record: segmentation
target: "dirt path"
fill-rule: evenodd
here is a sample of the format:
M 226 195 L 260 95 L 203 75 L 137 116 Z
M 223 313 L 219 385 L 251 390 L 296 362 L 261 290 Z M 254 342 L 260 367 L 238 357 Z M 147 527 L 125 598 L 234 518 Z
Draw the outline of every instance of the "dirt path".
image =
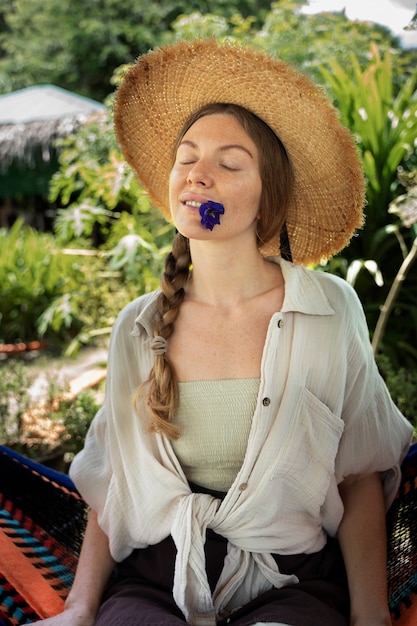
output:
M 71 390 L 75 395 L 82 389 L 96 384 L 105 377 L 107 358 L 108 352 L 106 348 L 87 348 L 80 351 L 78 355 L 72 358 L 64 357 L 56 358 L 40 357 L 32 362 L 30 367 L 35 373 L 35 380 L 30 389 L 30 393 L 33 401 L 35 402 L 43 398 L 48 387 L 48 381 L 52 380 L 56 383 L 62 386 L 69 384 Z

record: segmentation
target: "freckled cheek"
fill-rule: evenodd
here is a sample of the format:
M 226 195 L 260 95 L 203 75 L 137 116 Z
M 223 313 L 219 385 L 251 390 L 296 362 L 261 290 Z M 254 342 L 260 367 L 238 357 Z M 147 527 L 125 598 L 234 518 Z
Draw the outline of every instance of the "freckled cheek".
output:
M 246 181 L 241 184 L 235 188 L 234 193 L 234 198 L 240 200 L 245 203 L 248 208 L 259 209 L 262 187 L 260 183 L 256 180 L 251 184 L 248 185 Z
M 170 175 L 169 182 L 169 201 L 171 213 L 173 208 L 177 205 L 179 192 L 179 176 L 177 172 L 173 170 Z
M 262 191 L 262 184 L 260 180 L 256 179 L 253 183 L 249 194 L 252 199 L 253 205 L 256 210 L 259 210 L 260 203 Z

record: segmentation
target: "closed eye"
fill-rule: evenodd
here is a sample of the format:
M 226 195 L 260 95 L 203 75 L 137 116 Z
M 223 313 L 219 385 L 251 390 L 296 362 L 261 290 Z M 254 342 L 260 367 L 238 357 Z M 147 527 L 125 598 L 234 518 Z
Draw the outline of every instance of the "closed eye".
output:
M 229 171 L 240 171 L 241 168 L 224 163 L 220 163 L 220 166 L 225 169 Z

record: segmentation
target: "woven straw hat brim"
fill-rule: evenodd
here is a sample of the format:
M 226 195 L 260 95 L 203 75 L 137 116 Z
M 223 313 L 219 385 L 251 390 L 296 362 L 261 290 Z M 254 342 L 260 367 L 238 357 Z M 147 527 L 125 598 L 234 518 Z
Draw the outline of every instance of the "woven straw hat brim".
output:
M 246 46 L 209 40 L 176 43 L 150 52 L 139 58 L 125 76 L 116 94 L 115 109 L 115 128 L 123 154 L 154 202 L 163 212 L 166 218 L 170 219 L 168 183 L 173 158 L 172 149 L 178 134 L 189 115 L 207 103 L 221 102 L 238 104 L 250 110 L 267 123 L 281 139 L 292 161 L 295 175 L 295 188 L 287 219 L 287 227 L 294 263 L 315 263 L 338 252 L 348 244 L 355 230 L 363 225 L 364 183 L 362 170 L 355 144 L 348 130 L 340 123 L 336 111 L 322 91 L 307 78 L 283 62 Z M 279 255 L 279 235 L 262 248 L 264 255 Z

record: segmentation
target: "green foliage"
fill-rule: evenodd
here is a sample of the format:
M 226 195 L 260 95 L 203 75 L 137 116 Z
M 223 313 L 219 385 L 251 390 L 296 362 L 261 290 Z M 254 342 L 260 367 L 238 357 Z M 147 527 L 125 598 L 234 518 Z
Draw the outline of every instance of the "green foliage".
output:
M 408 78 L 396 95 L 394 93 L 392 63 L 392 54 L 388 51 L 382 59 L 377 47 L 373 44 L 371 62 L 365 70 L 361 70 L 357 58 L 352 55 L 350 65 L 353 71 L 353 81 L 342 66 L 332 59 L 328 61 L 330 71 L 323 70 L 323 74 L 333 94 L 344 121 L 355 133 L 361 153 L 367 182 L 367 217 L 369 228 L 373 231 L 385 224 L 388 206 L 396 192 L 397 169 L 415 150 L 414 142 L 416 135 L 417 101 L 414 97 L 417 81 L 417 70 Z
M 85 260 L 90 266 L 87 278 L 71 294 L 67 294 L 65 300 L 58 298 L 46 309 L 40 321 L 42 332 L 52 327 L 56 332 L 77 320 L 79 327 L 77 334 L 67 346 L 67 353 L 74 353 L 82 345 L 90 342 L 102 334 L 108 334 L 119 310 L 130 300 L 157 287 L 164 260 L 172 239 L 173 229 L 153 207 L 149 198 L 116 147 L 110 116 L 104 122 L 83 128 L 63 143 L 60 158 L 60 169 L 54 177 L 51 187 L 51 199 L 67 206 L 59 210 L 55 224 L 55 232 L 61 245 L 79 246 L 79 256 L 85 255 Z M 91 237 L 98 232 L 102 243 L 92 259 Z
M 62 142 L 60 156 L 60 168 L 51 181 L 50 192 L 50 202 L 58 202 L 63 208 L 58 211 L 55 227 L 60 243 L 65 244 L 80 238 L 88 239 L 99 225 L 101 238 L 107 250 L 119 242 L 111 234 L 113 230 L 122 236 L 136 232 L 146 242 L 153 247 L 153 253 L 168 243 L 172 235 L 172 229 L 167 227 L 163 216 L 154 209 L 148 195 L 139 184 L 133 172 L 125 161 L 115 140 L 110 107 L 107 115 L 95 123 L 82 126 L 79 131 Z M 125 216 L 122 221 L 122 226 L 116 226 L 125 212 L 132 217 Z M 118 72 L 116 81 L 121 78 Z
M 45 311 L 40 320 L 40 327 L 43 332 L 50 328 L 57 332 L 77 321 L 79 328 L 77 334 L 67 347 L 67 352 L 72 353 L 99 335 L 108 333 L 119 309 L 132 299 L 157 287 L 165 258 L 172 240 L 173 229 L 153 206 L 148 195 L 139 184 L 131 169 L 126 163 L 116 145 L 110 114 L 96 124 L 83 126 L 77 133 L 63 141 L 60 156 L 60 169 L 53 178 L 50 190 L 51 201 L 59 201 L 63 208 L 59 209 L 55 224 L 55 231 L 60 245 L 78 246 L 80 258 L 85 254 L 85 261 L 90 264 L 88 276 L 71 294 L 55 299 Z M 93 251 L 87 251 L 99 231 L 100 245 L 92 260 Z
M 108 335 L 118 313 L 130 300 L 157 287 L 164 260 L 172 239 L 173 229 L 153 207 L 150 200 L 117 149 L 110 114 L 94 123 L 83 126 L 78 133 L 66 139 L 61 145 L 60 168 L 52 182 L 50 192 L 51 200 L 61 203 L 55 223 L 56 237 L 40 234 L 16 224 L 10 233 L 3 232 L 0 241 L 0 252 L 4 251 L 0 265 L 0 271 L 7 275 L 2 284 L 2 291 L 7 299 L 0 303 L 1 326 L 6 334 L 4 341 L 46 336 L 65 349 L 67 354 L 73 354 L 83 345 L 99 340 L 101 336 Z M 14 286 L 14 293 L 9 285 L 11 281 Z M 97 249 L 91 250 L 92 242 Z
M 1 287 L 0 314 L 1 342 L 9 343 L 39 339 L 41 334 L 38 327 L 38 321 L 42 313 L 52 300 L 76 289 L 77 284 L 83 280 L 83 274 L 80 267 L 75 263 L 73 258 L 66 256 L 57 248 L 55 239 L 51 234 L 40 233 L 28 227 L 24 227 L 21 221 L 17 221 L 10 231 L 0 230 L 0 283 Z
M 400 50 L 400 42 L 383 26 L 361 22 L 349 22 L 343 12 L 308 15 L 299 12 L 307 0 L 281 0 L 272 4 L 269 0 L 169 0 L 162 2 L 146 2 L 142 0 L 91 0 L 87 3 L 82 0 L 4 0 L 0 12 L 0 89 L 2 93 L 35 84 L 50 83 L 101 100 L 108 96 L 113 69 L 130 62 L 149 49 L 177 38 L 189 38 L 199 36 L 232 37 L 254 43 L 291 62 L 321 81 L 318 67 L 331 56 L 342 64 L 349 63 L 349 55 L 353 50 L 359 56 L 361 68 L 365 65 L 370 41 L 374 41 L 381 49 L 395 48 L 398 52 L 395 58 L 399 77 L 407 73 L 407 68 L 416 64 L 416 52 Z
M 29 389 L 32 384 L 34 379 L 33 375 L 21 361 L 11 361 L 0 364 L 0 442 L 6 443 L 19 437 L 21 433 L 21 416 L 27 409 L 31 400 Z
M 329 12 L 311 15 L 301 13 L 301 8 L 306 4 L 306 0 L 282 0 L 271 4 L 270 9 L 265 15 L 261 28 L 255 15 L 243 16 L 237 13 L 233 14 L 208 14 L 201 11 L 188 12 L 178 17 L 172 24 L 176 39 L 192 39 L 196 37 L 205 37 L 228 38 L 249 43 L 264 49 L 274 56 L 280 57 L 311 76 L 318 83 L 324 83 L 320 67 L 330 59 L 335 59 L 340 63 L 350 65 L 350 54 L 355 53 L 362 68 L 369 63 L 369 41 L 374 42 L 381 50 L 398 49 L 400 44 L 398 38 L 392 36 L 388 28 L 380 25 L 348 20 L 344 12 Z M 402 67 L 406 65 L 408 59 L 400 51 L 395 58 L 395 63 Z
M 147 2 L 143 0 L 88 0 L 12 0 L 6 0 L 7 4 L 3 10 L 4 29 L 2 38 L 0 33 L 0 48 L 3 52 L 3 59 L 0 58 L 0 82 L 13 89 L 41 83 L 51 83 L 88 96 L 102 100 L 109 92 L 109 84 L 114 68 L 131 61 L 150 48 L 170 40 L 172 36 L 171 25 L 179 15 L 198 12 L 229 16 L 239 12 L 244 18 L 254 14 L 259 25 L 270 3 L 266 0 L 165 0 L 161 2 Z
M 317 82 L 323 84 L 321 67 L 331 59 L 347 68 L 346 72 L 350 77 L 350 56 L 354 52 L 360 67 L 368 66 L 370 41 L 383 50 L 399 47 L 399 42 L 386 27 L 368 22 L 350 21 L 343 12 L 329 12 L 307 15 L 299 11 L 307 3 L 303 0 L 281 0 L 271 5 L 271 10 L 267 15 L 262 29 L 254 34 L 251 40 L 274 56 L 281 58 L 307 74 Z
M 4 58 L 6 54 L 2 44 L 2 41 L 10 34 L 10 30 L 6 22 L 6 16 L 11 13 L 13 6 L 13 0 L 3 0 L 3 1 L 0 7 L 0 62 Z M 8 76 L 0 71 L 0 93 L 7 93 L 12 90 L 12 84 Z
M 411 171 L 405 171 L 401 168 L 399 171 L 398 176 L 400 184 L 405 188 L 406 192 L 396 197 L 390 204 L 389 213 L 399 216 L 404 225 L 408 228 L 411 228 L 415 238 L 417 235 L 417 168 Z
M 389 204 L 405 190 L 396 178 L 399 165 L 407 171 L 416 167 L 415 132 L 416 98 L 416 50 L 401 50 L 399 41 L 382 25 L 348 21 L 343 11 L 308 16 L 300 12 L 306 0 L 280 0 L 274 3 L 251 0 L 186 0 L 146 3 L 141 0 L 93 0 L 87 4 L 82 0 L 7 0 L 0 10 L 0 87 L 4 91 L 35 83 L 50 82 L 99 99 L 108 94 L 114 68 L 119 67 L 112 84 L 116 84 L 127 63 L 150 48 L 175 39 L 213 36 L 251 43 L 299 67 L 332 93 L 345 121 L 357 138 L 368 180 L 367 222 L 364 229 L 348 249 L 321 269 L 344 275 L 355 287 L 363 301 L 371 331 L 375 326 L 382 305 L 400 267 L 409 252 L 414 236 L 413 229 L 404 225 L 399 216 L 387 212 Z M 60 206 L 55 226 L 58 244 L 82 250 L 71 255 L 56 252 L 49 258 L 61 257 L 60 286 L 44 293 L 30 274 L 22 276 L 22 295 L 30 293 L 30 282 L 39 290 L 34 311 L 29 295 L 13 307 L 15 320 L 22 321 L 27 310 L 31 329 L 64 340 L 70 352 L 108 331 L 119 309 L 131 298 L 155 287 L 173 234 L 122 158 L 113 133 L 110 100 L 108 115 L 84 127 L 61 145 L 60 169 L 52 181 L 50 199 Z M 417 359 L 417 277 L 410 273 L 397 298 L 382 345 L 396 367 L 405 363 L 415 366 Z M 47 271 L 35 254 L 32 261 L 24 256 L 23 265 L 39 269 L 43 285 Z M 4 284 L 17 281 L 17 264 Z M 38 250 L 49 251 L 44 242 L 38 242 Z M 373 45 L 371 62 L 369 52 L 370 41 Z M 5 315 L 0 303 L 0 315 Z
M 114 225 L 107 244 L 110 248 L 108 253 L 110 270 L 121 272 L 124 280 L 129 283 L 139 286 L 142 293 L 152 291 L 159 283 L 159 277 L 163 269 L 164 260 L 170 248 L 173 235 L 173 227 L 151 212 L 138 215 L 131 215 L 125 211 Z
M 417 369 L 411 370 L 401 367 L 399 369 L 393 366 L 387 355 L 382 354 L 377 357 L 377 364 L 395 403 L 403 414 L 407 417 L 414 427 L 417 433 Z
M 65 210 L 61 209 L 58 210 L 55 222 L 55 231 L 59 240 L 63 243 L 84 237 L 93 237 L 96 227 L 99 226 L 102 230 L 106 230 L 112 218 L 120 215 L 96 205 L 91 201 L 86 201 Z
M 414 239 L 409 250 L 405 246 L 403 241 L 404 259 L 395 276 L 385 301 L 382 306 L 375 329 L 372 341 L 374 353 L 378 352 L 380 345 L 384 346 L 386 352 L 392 351 L 392 344 L 384 338 L 391 314 L 397 305 L 398 299 L 405 281 L 410 274 L 413 266 L 417 259 L 417 170 L 410 172 L 399 172 L 400 183 L 406 188 L 406 193 L 399 196 L 390 204 L 389 213 L 399 216 L 404 226 L 410 230 Z M 415 298 L 414 306 L 409 309 L 414 328 L 417 329 L 417 296 L 416 290 L 410 290 L 411 296 Z M 407 345 L 408 351 L 412 353 L 417 361 L 417 349 L 414 344 Z
M 84 345 L 95 343 L 103 337 L 108 336 L 118 313 L 128 302 L 147 290 L 155 287 L 157 280 L 153 276 L 153 281 L 147 276 L 141 277 L 137 275 L 138 281 L 128 283 L 121 272 L 113 272 L 109 270 L 107 259 L 102 255 L 92 255 L 81 249 L 75 252 L 77 262 L 82 271 L 82 278 L 73 289 L 50 300 L 37 321 L 40 333 L 52 336 L 59 336 L 61 340 L 61 345 L 65 350 L 65 354 L 74 355 Z
M 81 392 L 75 399 L 69 400 L 62 400 L 56 410 L 49 413 L 48 417 L 57 424 L 62 425 L 63 429 L 58 440 L 64 451 L 71 459 L 83 448 L 86 435 L 91 422 L 100 407 L 95 395 L 91 390 L 88 389 Z
M 162 264 L 162 255 L 166 251 L 155 252 L 156 247 L 149 248 L 145 241 L 129 259 L 123 259 L 122 244 L 112 252 L 103 253 L 86 250 L 62 249 L 58 247 L 56 239 L 50 234 L 40 233 L 17 222 L 10 231 L 0 230 L 0 264 L 1 296 L 0 300 L 1 342 L 6 343 L 30 341 L 44 337 L 48 339 L 51 348 L 66 349 L 68 354 L 76 352 L 80 346 L 100 339 L 101 335 L 108 335 L 118 313 L 128 302 L 139 295 L 156 287 Z M 135 225 L 126 218 L 119 223 L 117 232 L 124 235 Z
M 94 121 L 82 126 L 75 135 L 71 135 L 59 143 L 60 153 L 59 161 L 61 168 L 53 177 L 50 186 L 50 199 L 52 203 L 58 200 L 62 206 L 67 206 L 76 199 L 80 204 L 85 200 L 97 204 L 102 201 L 112 210 L 117 203 L 121 187 L 129 188 L 127 178 L 131 177 L 119 152 L 113 128 L 110 100 L 106 114 L 102 115 Z
M 367 185 L 366 225 L 340 255 L 330 260 L 325 269 L 341 275 L 354 285 L 364 306 L 371 332 L 375 328 L 380 312 L 399 270 L 410 251 L 415 237 L 414 228 L 402 223 L 401 219 L 389 212 L 390 202 L 401 193 L 402 184 L 398 177 L 400 166 L 406 169 L 411 166 L 416 155 L 415 134 L 417 111 L 416 87 L 417 71 L 410 75 L 399 90 L 394 89 L 393 72 L 390 52 L 382 59 L 377 49 L 373 45 L 371 61 L 364 70 L 360 69 L 357 59 L 352 55 L 350 67 L 353 71 L 354 79 L 335 61 L 329 61 L 330 70 L 323 69 L 323 74 L 335 98 L 345 123 L 355 135 L 362 158 Z M 417 367 L 417 277 L 410 272 L 404 285 L 397 295 L 382 346 L 395 366 L 406 365 Z
M 52 375 L 48 376 L 45 397 L 39 404 L 34 404 L 30 393 L 30 389 L 36 377 L 35 371 L 27 364 L 18 360 L 10 360 L 0 365 L 0 443 L 10 446 L 28 456 L 39 459 L 55 451 L 68 454 L 72 458 L 83 446 L 86 434 L 93 418 L 100 406 L 95 393 L 89 389 L 83 390 L 74 398 L 66 399 L 67 386 Z
M 225 37 L 229 34 L 230 24 L 229 20 L 224 15 L 215 15 L 211 14 L 205 15 L 198 11 L 179 16 L 174 22 L 173 27 L 176 33 L 176 39 L 181 40 L 191 40 L 197 37 L 199 38 L 214 37 L 220 39 Z
M 242 40 L 253 35 L 256 19 L 253 15 L 245 18 L 239 13 L 227 16 L 225 15 L 205 14 L 200 11 L 193 11 L 195 12 L 179 16 L 172 24 L 172 28 L 175 33 L 176 40 L 192 40 L 196 38 L 203 38 L 214 37 L 218 39 L 222 39 L 226 38 L 231 39 Z

